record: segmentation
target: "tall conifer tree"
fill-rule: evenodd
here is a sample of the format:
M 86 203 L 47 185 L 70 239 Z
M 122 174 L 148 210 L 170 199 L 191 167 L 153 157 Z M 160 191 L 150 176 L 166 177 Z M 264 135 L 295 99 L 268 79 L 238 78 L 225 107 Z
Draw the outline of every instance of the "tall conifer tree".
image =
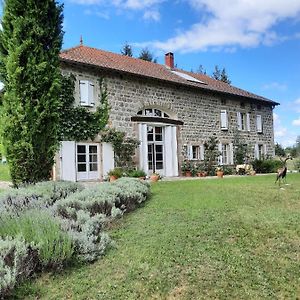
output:
M 58 112 L 60 89 L 60 79 L 59 54 L 61 49 L 63 35 L 62 28 L 63 14 L 62 16 L 63 7 L 54 0 L 6 0 L 4 3 L 2 23 L 2 31 L 0 31 L 0 76 L 5 85 L 5 92 L 2 107 L 2 132 L 4 144 L 13 182 L 16 186 L 20 183 L 31 183 L 49 179 L 50 173 L 54 160 L 54 156 L 58 146 Z

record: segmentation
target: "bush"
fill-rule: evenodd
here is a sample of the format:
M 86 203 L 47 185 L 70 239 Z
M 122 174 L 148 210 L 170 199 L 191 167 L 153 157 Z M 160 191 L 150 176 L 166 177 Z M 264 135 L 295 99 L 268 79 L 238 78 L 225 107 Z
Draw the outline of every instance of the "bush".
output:
M 134 209 L 141 203 L 146 200 L 150 192 L 149 184 L 133 178 L 121 178 L 117 181 L 112 183 L 105 183 L 79 192 L 59 201 L 53 206 L 53 213 L 61 219 L 61 225 L 73 240 L 75 244 L 75 252 L 80 258 L 89 261 L 94 260 L 104 253 L 105 250 L 110 243 L 108 236 L 102 231 L 106 223 L 123 214 Z
M 47 182 L 43 182 L 17 189 L 12 189 L 8 190 L 0 195 L 0 215 L 3 213 L 8 213 L 14 216 L 19 216 L 23 211 L 34 208 L 39 208 L 48 207 L 54 204 L 57 200 L 63 199 L 76 192 L 83 190 L 83 187 L 77 183 L 69 182 L 62 182 L 64 181 L 56 182 L 51 181 Z
M 67 234 L 62 231 L 60 227 L 60 223 L 48 212 L 43 210 L 28 210 L 17 217 L 13 217 L 5 214 L 0 217 L 0 236 L 3 237 L 9 236 L 13 237 L 22 236 L 27 243 L 33 243 L 37 246 L 39 253 L 39 257 L 42 267 L 50 266 L 53 267 L 59 267 L 66 261 L 71 259 L 73 252 L 73 248 L 72 241 Z
M 278 169 L 282 167 L 282 162 L 277 160 L 270 159 L 260 160 L 257 159 L 252 162 L 253 167 L 257 174 L 258 173 L 276 173 Z
M 37 254 L 37 249 L 31 244 L 26 243 L 23 238 L 19 237 L 12 239 L 10 236 L 4 239 L 0 239 L 0 297 L 1 299 L 9 294 L 15 286 L 17 284 L 22 280 L 30 277 L 34 271 L 38 261 Z
M 139 178 L 144 177 L 142 178 L 146 177 L 147 174 L 142 170 L 138 169 L 134 170 L 127 171 L 129 172 L 127 173 L 128 177 Z

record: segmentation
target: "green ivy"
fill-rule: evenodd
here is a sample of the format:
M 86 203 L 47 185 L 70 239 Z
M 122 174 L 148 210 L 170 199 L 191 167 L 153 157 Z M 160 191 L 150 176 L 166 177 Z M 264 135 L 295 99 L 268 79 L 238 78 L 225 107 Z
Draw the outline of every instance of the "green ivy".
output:
M 59 125 L 59 134 L 60 140 L 64 140 L 81 141 L 90 139 L 93 140 L 100 131 L 104 129 L 108 121 L 109 113 L 108 115 L 109 109 L 107 93 L 107 89 L 103 79 L 99 79 L 100 95 L 99 99 L 100 103 L 95 112 L 91 112 L 84 107 L 74 105 L 75 101 L 74 94 L 76 78 L 73 74 L 66 76 L 62 76 L 61 82 L 62 88 L 59 111 L 60 118 Z
M 133 161 L 133 157 L 135 150 L 138 146 L 140 143 L 140 141 L 134 138 L 130 138 L 126 136 L 125 132 L 122 132 L 117 130 L 113 128 L 112 128 L 102 132 L 102 139 L 101 137 L 102 142 L 111 143 L 113 146 L 113 148 L 115 156 L 115 162 L 117 167 L 120 167 L 125 169 L 129 169 L 133 167 L 134 165 Z

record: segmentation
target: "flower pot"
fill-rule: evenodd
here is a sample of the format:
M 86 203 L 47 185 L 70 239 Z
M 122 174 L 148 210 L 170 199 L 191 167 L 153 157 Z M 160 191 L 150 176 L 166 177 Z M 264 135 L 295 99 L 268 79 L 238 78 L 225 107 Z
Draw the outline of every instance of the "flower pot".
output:
M 222 171 L 217 171 L 216 173 L 218 178 L 223 178 L 224 172 Z
M 192 177 L 192 172 L 190 171 L 186 171 L 185 174 L 186 177 Z
M 159 175 L 152 175 L 151 174 L 150 179 L 152 182 L 157 182 L 159 179 Z
M 110 175 L 109 180 L 111 182 L 115 181 L 119 178 L 113 175 Z

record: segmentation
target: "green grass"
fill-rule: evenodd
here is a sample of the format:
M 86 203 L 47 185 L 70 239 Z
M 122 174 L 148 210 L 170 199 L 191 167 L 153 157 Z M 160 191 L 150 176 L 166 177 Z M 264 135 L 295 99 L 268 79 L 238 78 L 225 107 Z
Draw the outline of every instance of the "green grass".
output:
M 9 169 L 7 164 L 0 164 L 0 181 L 9 181 L 11 180 L 9 172 Z
M 20 288 L 14 298 L 25 299 L 296 299 L 300 294 L 299 260 L 300 244 L 300 174 L 288 174 L 288 184 L 281 189 L 274 184 L 274 175 L 190 181 L 162 182 L 153 185 L 153 197 L 144 207 L 124 217 L 109 232 L 116 243 L 116 248 L 110 250 L 104 258 L 90 265 L 75 266 L 60 273 L 51 273 L 45 274 L 34 282 Z

